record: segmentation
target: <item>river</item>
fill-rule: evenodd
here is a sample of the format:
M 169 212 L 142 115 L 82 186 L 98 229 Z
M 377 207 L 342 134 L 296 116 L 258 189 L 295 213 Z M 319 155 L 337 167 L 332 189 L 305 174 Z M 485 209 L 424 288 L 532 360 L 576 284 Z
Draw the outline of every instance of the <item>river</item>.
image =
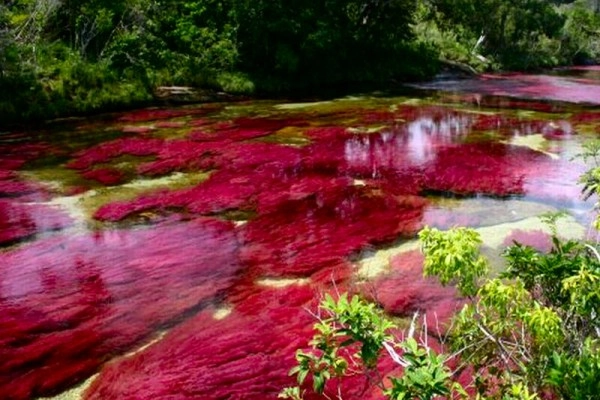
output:
M 559 222 L 561 236 L 579 238 L 590 234 L 593 200 L 583 201 L 577 179 L 588 167 L 577 157 L 583 143 L 600 135 L 600 68 L 590 67 L 543 75 L 505 75 L 423 84 L 403 95 L 373 93 L 312 102 L 253 101 L 144 109 L 83 119 L 55 121 L 38 130 L 0 132 L 0 399 L 24 399 L 53 396 L 64 399 L 268 399 L 295 381 L 286 374 L 294 363 L 295 349 L 305 347 L 312 334 L 313 317 L 309 312 L 324 293 L 352 290 L 378 302 L 389 314 L 401 320 L 420 310 L 434 321 L 447 320 L 461 303 L 454 291 L 422 278 L 416 233 L 425 225 L 438 227 L 471 226 L 483 235 L 485 251 L 501 269 L 498 253 L 515 239 L 541 248 L 548 247 L 548 228 L 539 220 L 539 214 L 565 209 L 570 215 Z M 378 398 L 378 391 L 357 376 L 343 385 L 346 399 Z

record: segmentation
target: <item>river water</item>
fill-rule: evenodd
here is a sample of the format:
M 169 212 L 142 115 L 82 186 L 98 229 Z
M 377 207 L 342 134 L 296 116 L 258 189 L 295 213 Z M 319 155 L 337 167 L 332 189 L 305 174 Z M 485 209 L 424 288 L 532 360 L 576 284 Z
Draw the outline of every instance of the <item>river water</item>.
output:
M 258 399 L 275 398 L 280 389 L 295 383 L 286 373 L 294 363 L 294 351 L 307 345 L 314 321 L 309 312 L 324 293 L 351 290 L 376 301 L 400 322 L 419 310 L 434 321 L 445 321 L 461 303 L 454 292 L 420 276 L 422 260 L 414 237 L 422 226 L 472 226 L 484 237 L 484 252 L 501 268 L 498 253 L 515 239 L 543 249 L 548 247 L 548 229 L 538 218 L 541 213 L 566 209 L 571 214 L 559 222 L 559 232 L 568 238 L 590 235 L 593 201 L 582 201 L 577 179 L 588 167 L 577 156 L 583 143 L 600 135 L 600 69 L 591 67 L 548 75 L 508 75 L 424 84 L 404 95 L 368 94 L 315 102 L 255 101 L 146 109 L 91 118 L 57 121 L 40 130 L 0 132 L 0 399 L 24 399 L 53 396 L 71 399 Z M 378 392 L 357 376 L 342 384 L 346 399 L 378 398 Z M 392 371 L 393 364 L 382 362 L 382 372 Z

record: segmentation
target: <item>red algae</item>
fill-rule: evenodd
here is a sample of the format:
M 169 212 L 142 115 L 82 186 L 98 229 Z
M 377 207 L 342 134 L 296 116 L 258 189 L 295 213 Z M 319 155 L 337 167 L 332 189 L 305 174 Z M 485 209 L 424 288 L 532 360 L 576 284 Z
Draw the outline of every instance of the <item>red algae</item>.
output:
M 215 105 L 208 105 L 200 108 L 188 109 L 145 109 L 129 112 L 117 119 L 120 121 L 127 122 L 145 122 L 175 118 L 206 114 L 208 112 L 216 110 L 219 107 Z
M 0 397 L 8 399 L 23 399 L 55 393 L 94 373 L 100 365 L 112 357 L 132 349 L 156 330 L 175 321 L 185 313 L 213 300 L 232 283 L 238 267 L 235 255 L 237 243 L 229 223 L 207 219 L 201 219 L 189 223 L 156 226 L 152 229 L 109 232 L 77 236 L 58 236 L 0 254 L 0 356 Z
M 191 121 L 187 124 L 193 127 L 198 127 L 208 125 L 212 123 L 210 120 L 204 119 L 196 119 Z
M 0 142 L 0 153 L 2 156 L 0 159 L 0 171 L 15 171 L 22 168 L 27 162 L 37 159 L 48 154 L 58 154 L 61 152 L 49 145 L 44 143 L 21 142 L 17 144 L 6 144 Z M 4 136 L 0 136 L 1 140 Z
M 375 280 L 364 285 L 363 291 L 366 296 L 380 304 L 388 314 L 404 317 L 411 317 L 417 312 L 421 315 L 426 315 L 427 325 L 431 330 L 431 334 L 436 335 L 444 333 L 434 331 L 438 329 L 443 330 L 445 325 L 460 308 L 464 302 L 458 295 L 455 289 L 451 287 L 442 287 L 437 280 L 423 277 L 423 255 L 418 251 L 410 251 L 391 258 L 391 272 Z
M 584 112 L 576 113 L 575 115 L 571 116 L 570 120 L 574 123 L 581 123 L 600 122 L 600 111 L 588 111 Z
M 422 209 L 405 206 L 393 196 L 387 196 L 366 187 L 344 186 L 341 181 L 337 187 L 330 187 L 303 199 L 284 202 L 279 208 L 251 220 L 240 229 L 244 245 L 241 249 L 241 259 L 260 275 L 277 276 L 306 275 L 317 271 L 329 265 L 338 263 L 353 252 L 366 246 L 393 240 L 400 235 L 411 236 L 419 229 Z
M 548 126 L 548 122 L 540 120 L 521 119 L 499 114 L 496 115 L 481 115 L 477 117 L 471 127 L 472 131 L 494 131 L 504 135 L 511 136 L 515 134 L 522 135 L 527 135 L 539 133 L 546 127 Z
M 204 398 L 257 399 L 274 398 L 282 388 L 293 384 L 293 379 L 286 374 L 294 364 L 295 349 L 304 346 L 312 335 L 313 318 L 302 307 L 311 303 L 314 296 L 313 290 L 306 287 L 291 287 L 284 290 L 266 289 L 255 295 L 247 298 L 223 320 L 215 320 L 210 310 L 203 312 L 177 327 L 159 342 L 142 353 L 106 366 L 86 395 L 86 399 L 165 398 Z
M 183 171 L 207 169 L 211 167 L 211 163 L 204 159 L 204 156 L 214 152 L 219 147 L 212 143 L 198 143 L 188 140 L 170 140 L 164 142 L 160 148 L 155 152 L 156 160 L 154 161 L 140 164 L 138 168 L 138 173 L 148 176 L 158 176 L 167 174 L 176 171 Z
M 142 156 L 150 156 L 158 153 L 165 142 L 160 139 L 138 138 L 134 137 L 132 138 L 125 138 L 103 143 L 99 145 L 75 154 L 75 158 L 67 164 L 67 167 L 74 169 L 81 170 L 90 168 L 99 163 L 106 163 L 112 159 L 123 155 Z
M 180 128 L 185 126 L 187 124 L 183 121 L 159 121 L 161 122 L 157 122 L 154 126 L 157 128 L 165 129 Z
M 222 140 L 231 141 L 241 141 L 263 137 L 271 134 L 283 128 L 293 126 L 305 126 L 309 124 L 306 121 L 297 119 L 283 119 L 253 118 L 242 117 L 228 122 L 221 122 L 211 125 L 212 131 L 203 130 L 192 132 L 189 136 L 190 140 L 201 141 Z M 197 126 L 202 126 L 206 125 L 206 121 L 201 121 L 193 124 Z
M 360 251 L 413 236 L 424 222 L 443 227 L 459 224 L 479 224 L 472 216 L 428 211 L 426 195 L 477 196 L 527 196 L 563 204 L 579 194 L 576 185 L 564 185 L 583 168 L 526 147 L 494 143 L 488 130 L 503 136 L 541 134 L 556 145 L 574 134 L 570 124 L 596 123 L 597 112 L 576 113 L 569 121 L 544 121 L 458 111 L 448 107 L 422 107 L 402 104 L 381 110 L 355 108 L 321 114 L 320 128 L 311 128 L 305 119 L 287 117 L 203 119 L 214 107 L 186 110 L 144 110 L 122 116 L 121 121 L 161 128 L 197 127 L 186 138 L 166 140 L 135 135 L 94 146 L 76 154 L 68 165 L 85 177 L 110 186 L 124 181 L 120 170 L 107 165 L 120 156 L 153 157 L 139 161 L 136 172 L 144 176 L 161 176 L 176 171 L 212 171 L 208 179 L 192 187 L 144 194 L 132 200 L 105 204 L 93 216 L 100 221 L 118 221 L 144 213 L 155 215 L 152 227 L 74 236 L 57 234 L 0 254 L 0 397 L 23 399 L 57 392 L 105 367 L 87 394 L 89 399 L 150 398 L 275 398 L 280 389 L 295 383 L 286 373 L 294 363 L 294 349 L 305 347 L 312 334 L 313 318 L 303 308 L 315 309 L 315 291 L 332 291 L 331 282 L 340 290 L 349 290 L 354 279 L 351 257 Z M 359 289 L 395 316 L 410 317 L 415 312 L 426 313 L 429 327 L 441 326 L 462 303 L 454 291 L 422 277 L 422 257 L 415 251 L 392 258 L 392 271 Z M 41 229 L 26 217 L 13 223 L 25 205 L 0 202 L 0 229 L 5 219 L 6 243 L 13 243 L 53 227 Z M 381 398 L 381 394 L 362 377 L 352 377 L 341 383 L 345 399 Z M 300 127 L 309 144 L 297 147 L 256 140 L 290 126 Z M 30 160 L 16 152 L 0 164 L 0 187 L 24 183 L 12 172 Z M 140 353 L 103 365 L 109 360 L 140 345 L 157 330 L 177 325 L 164 339 Z M 505 100 L 500 106 L 557 112 L 551 103 Z M 300 279 L 311 284 L 269 288 L 256 283 L 268 278 Z M 515 232 L 510 236 L 536 245 L 543 242 L 536 234 Z M 232 313 L 215 319 L 213 305 L 224 303 Z M 379 367 L 382 373 L 400 371 L 388 358 Z M 499 98 L 471 95 L 481 106 Z M 207 216 L 245 220 L 239 226 Z M 366 133 L 365 125 L 377 126 L 377 132 Z M 335 121 L 359 126 L 338 126 Z M 12 190 L 22 197 L 25 189 Z
M 123 172 L 114 168 L 110 168 L 98 168 L 84 172 L 81 174 L 84 178 L 96 181 L 106 186 L 116 185 L 123 182 L 124 178 Z
M 24 167 L 27 162 L 35 160 L 45 155 L 50 154 L 58 155 L 60 152 L 51 146 L 43 143 L 32 143 L 26 142 L 13 145 L 0 144 L 0 153 L 2 156 L 0 159 L 0 198 L 10 198 L 14 201 L 37 201 L 47 199 L 48 195 L 47 191 L 41 184 L 27 180 L 21 178 L 16 171 Z M 0 139 L 6 137 L 0 135 Z
M 428 190 L 436 192 L 449 193 L 463 195 L 484 194 L 503 197 L 513 195 L 524 195 L 526 191 L 524 186 L 526 178 L 535 176 L 539 171 L 540 165 L 551 162 L 545 154 L 522 147 L 491 143 L 486 144 L 464 144 L 460 146 L 448 146 L 439 151 L 435 160 L 429 163 L 424 170 L 425 178 L 424 186 Z
M 0 198 L 5 197 L 14 197 L 36 193 L 43 191 L 42 187 L 33 183 L 20 181 L 16 180 L 0 180 Z
M 13 171 L 9 170 L 0 170 L 0 180 L 6 180 L 16 178 L 16 174 Z
M 302 148 L 265 143 L 218 141 L 196 142 L 185 140 L 165 141 L 155 155 L 157 160 L 139 165 L 138 172 L 144 175 L 161 175 L 177 170 L 197 170 L 219 168 L 208 180 L 193 188 L 173 191 L 163 191 L 126 202 L 111 203 L 100 208 L 94 217 L 101 220 L 116 221 L 142 211 L 176 208 L 199 214 L 216 213 L 232 209 L 254 210 L 262 214 L 276 208 L 281 204 L 317 193 L 323 188 L 339 183 L 339 179 L 346 179 L 344 185 L 349 185 L 349 178 L 358 179 L 387 193 L 406 196 L 434 192 L 451 193 L 459 195 L 477 195 L 506 196 L 527 194 L 530 189 L 535 192 L 538 185 L 529 183 L 544 177 L 543 173 L 563 167 L 544 154 L 524 147 L 490 143 L 466 144 L 456 142 L 461 132 L 443 131 L 441 126 L 431 128 L 431 138 L 422 135 L 417 127 L 368 135 L 356 135 L 339 128 L 324 128 L 307 131 L 315 142 Z
M 326 141 L 331 139 L 338 140 L 351 136 L 346 127 L 334 126 L 327 127 L 313 128 L 307 130 L 305 133 L 306 136 L 320 141 Z
M 86 399 L 165 398 L 263 399 L 276 397 L 283 387 L 295 385 L 295 378 L 288 376 L 289 369 L 295 365 L 295 349 L 306 347 L 313 334 L 314 317 L 305 309 L 316 309 L 314 289 L 306 286 L 291 286 L 284 289 L 274 289 L 264 288 L 256 291 L 235 307 L 230 315 L 221 320 L 215 320 L 210 312 L 203 312 L 182 324 L 144 352 L 106 366 L 87 392 Z M 340 391 L 345 399 L 378 399 L 381 395 L 378 388 L 373 387 L 363 374 L 342 379 Z M 378 368 L 383 375 L 396 369 L 388 357 L 384 357 Z M 326 389 L 326 394 L 333 396 L 337 394 L 334 381 Z M 308 392 L 306 398 L 311 400 L 320 398 Z
M 56 209 L 48 206 L 36 204 L 24 204 L 19 202 L 0 200 L 0 245 L 10 244 L 28 238 L 35 234 L 54 230 L 58 230 L 72 225 L 72 221 L 67 215 Z
M 294 181 L 295 170 L 299 168 L 301 158 L 299 150 L 286 146 L 271 145 L 264 143 L 230 143 L 228 147 L 222 143 L 197 143 L 183 141 L 166 146 L 154 162 L 140 165 L 138 172 L 148 174 L 169 171 L 185 167 L 207 168 L 222 167 L 218 171 L 212 174 L 208 180 L 193 188 L 158 192 L 140 197 L 131 201 L 110 203 L 103 206 L 94 215 L 96 219 L 107 221 L 118 221 L 128 216 L 142 211 L 175 208 L 185 209 L 190 212 L 209 214 L 240 208 L 250 210 L 256 206 L 257 196 L 269 193 L 283 193 Z M 204 156 L 199 158 L 199 152 L 203 152 Z

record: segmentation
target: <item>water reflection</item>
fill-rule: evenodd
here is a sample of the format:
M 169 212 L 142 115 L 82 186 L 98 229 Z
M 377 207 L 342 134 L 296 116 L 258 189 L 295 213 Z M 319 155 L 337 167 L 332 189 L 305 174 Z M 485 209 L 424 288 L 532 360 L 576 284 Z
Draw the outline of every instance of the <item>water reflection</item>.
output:
M 372 168 L 371 178 L 378 178 L 380 169 L 400 169 L 408 167 L 419 167 L 434 160 L 438 149 L 442 146 L 461 142 L 470 133 L 473 117 L 466 115 L 457 115 L 453 112 L 449 111 L 437 119 L 431 116 L 422 116 L 403 125 L 385 129 L 380 132 L 366 135 L 357 135 L 345 141 L 344 156 L 346 161 L 351 168 L 359 169 Z

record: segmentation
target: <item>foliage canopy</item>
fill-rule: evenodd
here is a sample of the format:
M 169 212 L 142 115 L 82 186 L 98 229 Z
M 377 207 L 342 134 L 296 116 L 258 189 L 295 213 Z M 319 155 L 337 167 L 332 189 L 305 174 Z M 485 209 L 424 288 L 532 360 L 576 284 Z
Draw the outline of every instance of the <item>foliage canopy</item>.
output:
M 155 87 L 163 85 L 192 85 L 238 93 L 294 91 L 355 84 L 380 84 L 392 81 L 427 78 L 439 69 L 438 59 L 470 64 L 479 70 L 501 68 L 524 69 L 595 60 L 600 57 L 600 16 L 583 0 L 561 5 L 542 0 L 385 0 L 303 0 L 291 2 L 280 0 L 196 0 L 192 1 L 136 0 L 115 1 L 98 0 L 12 0 L 0 6 L 0 114 L 4 120 L 49 117 L 72 112 L 85 112 L 151 100 Z

